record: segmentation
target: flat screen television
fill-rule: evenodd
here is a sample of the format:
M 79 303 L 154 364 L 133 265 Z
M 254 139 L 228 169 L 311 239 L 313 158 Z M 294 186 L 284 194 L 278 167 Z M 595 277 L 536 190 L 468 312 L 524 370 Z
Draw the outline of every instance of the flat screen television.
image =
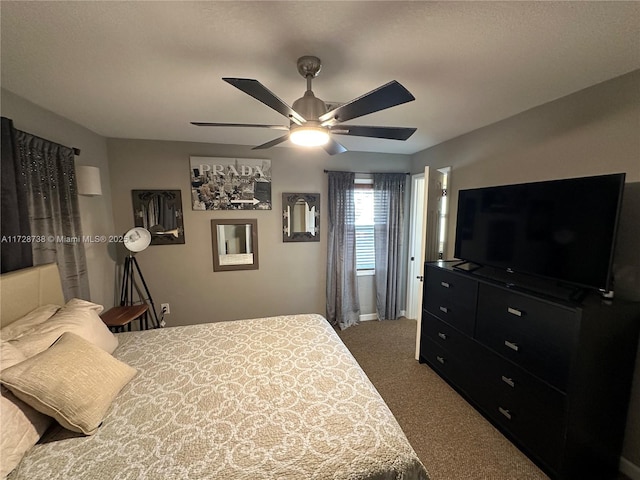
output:
M 625 178 L 625 173 L 462 190 L 459 192 L 455 244 L 455 257 L 466 262 L 498 269 L 553 279 L 560 283 L 607 291 L 612 289 L 611 270 Z

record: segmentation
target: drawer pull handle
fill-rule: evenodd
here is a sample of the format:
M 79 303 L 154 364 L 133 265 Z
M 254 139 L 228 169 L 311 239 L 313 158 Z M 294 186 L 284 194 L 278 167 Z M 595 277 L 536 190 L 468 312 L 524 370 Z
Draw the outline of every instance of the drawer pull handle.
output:
M 513 388 L 515 387 L 515 382 L 510 378 L 503 375 L 501 378 L 503 382 Z
M 504 345 L 513 350 L 517 352 L 518 350 L 519 352 L 519 346 L 515 343 L 505 340 L 504 343 Z
M 519 317 L 522 317 L 523 313 L 522 311 L 511 307 L 508 307 L 507 310 L 508 313 Z
M 445 363 L 445 361 L 444 357 L 438 356 L 436 356 L 437 361 L 442 364 L 444 365 Z
M 512 419 L 512 416 L 509 410 L 502 407 L 498 407 L 498 411 L 505 417 L 510 420 Z
M 442 281 L 441 283 L 440 283 L 442 287 L 446 288 L 450 288 L 450 284 L 447 282 Z
M 438 334 L 438 338 L 439 337 L 443 340 L 447 340 L 448 336 L 444 333 L 439 332 Z
M 444 313 L 448 313 L 448 308 L 443 306 L 440 306 L 439 309 L 441 311 Z

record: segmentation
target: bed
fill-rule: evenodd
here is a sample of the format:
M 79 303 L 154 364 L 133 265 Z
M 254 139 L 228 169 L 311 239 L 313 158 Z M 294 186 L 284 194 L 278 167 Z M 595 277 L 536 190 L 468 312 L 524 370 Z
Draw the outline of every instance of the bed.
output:
M 89 434 L 74 432 L 54 422 L 7 477 L 11 479 L 147 479 L 170 478 L 201 479 L 428 479 L 427 471 L 408 442 L 392 413 L 328 322 L 321 315 L 305 314 L 195 325 L 116 334 L 117 346 L 110 356 L 136 372 L 117 393 L 97 429 Z M 36 267 L 2 278 L 2 326 L 30 311 L 34 304 L 61 303 L 55 266 L 47 266 L 45 274 Z M 58 341 L 46 351 L 37 355 L 49 354 L 58 345 Z M 28 302 L 18 291 L 30 291 Z M 28 289 L 23 275 L 32 275 Z M 3 386 L 7 370 L 2 370 Z

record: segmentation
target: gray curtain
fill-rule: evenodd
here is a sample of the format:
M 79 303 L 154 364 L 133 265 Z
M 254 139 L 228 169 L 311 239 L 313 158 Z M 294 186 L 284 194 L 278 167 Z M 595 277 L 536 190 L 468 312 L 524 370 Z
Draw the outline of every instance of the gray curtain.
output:
M 2 117 L 1 122 L 2 135 L 1 140 L 1 186 L 0 190 L 1 196 L 1 220 L 0 225 L 3 241 L 0 249 L 1 257 L 0 267 L 3 273 L 33 266 L 31 243 L 21 240 L 25 238 L 30 238 L 31 234 L 29 220 L 26 189 L 22 180 L 24 176 L 16 139 L 16 132 L 10 119 Z
M 360 312 L 360 308 L 357 284 L 355 237 L 355 211 L 354 188 L 355 174 L 350 172 L 328 172 L 328 237 L 326 309 L 329 322 L 342 330 L 358 323 Z
M 72 149 L 46 140 L 16 129 L 16 142 L 22 167 L 24 186 L 26 190 L 30 225 L 32 238 L 41 240 L 32 242 L 33 264 L 58 263 L 65 300 L 75 297 L 90 300 L 85 253 L 83 244 L 75 175 L 74 154 Z
M 407 175 L 403 173 L 380 173 L 373 175 L 374 211 L 375 279 L 377 313 L 379 320 L 396 319 L 400 316 L 401 304 L 400 291 L 402 279 L 401 257 L 404 235 L 404 210 Z

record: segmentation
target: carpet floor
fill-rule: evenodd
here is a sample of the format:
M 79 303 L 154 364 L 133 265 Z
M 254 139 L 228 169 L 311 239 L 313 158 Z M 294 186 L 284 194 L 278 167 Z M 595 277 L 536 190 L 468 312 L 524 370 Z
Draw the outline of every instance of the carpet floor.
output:
M 417 454 L 429 472 L 432 480 L 516 480 L 532 480 L 549 479 L 546 475 L 426 365 L 418 363 L 414 358 L 416 321 L 404 318 L 394 321 L 373 321 L 365 322 L 338 333 L 390 408 Z

